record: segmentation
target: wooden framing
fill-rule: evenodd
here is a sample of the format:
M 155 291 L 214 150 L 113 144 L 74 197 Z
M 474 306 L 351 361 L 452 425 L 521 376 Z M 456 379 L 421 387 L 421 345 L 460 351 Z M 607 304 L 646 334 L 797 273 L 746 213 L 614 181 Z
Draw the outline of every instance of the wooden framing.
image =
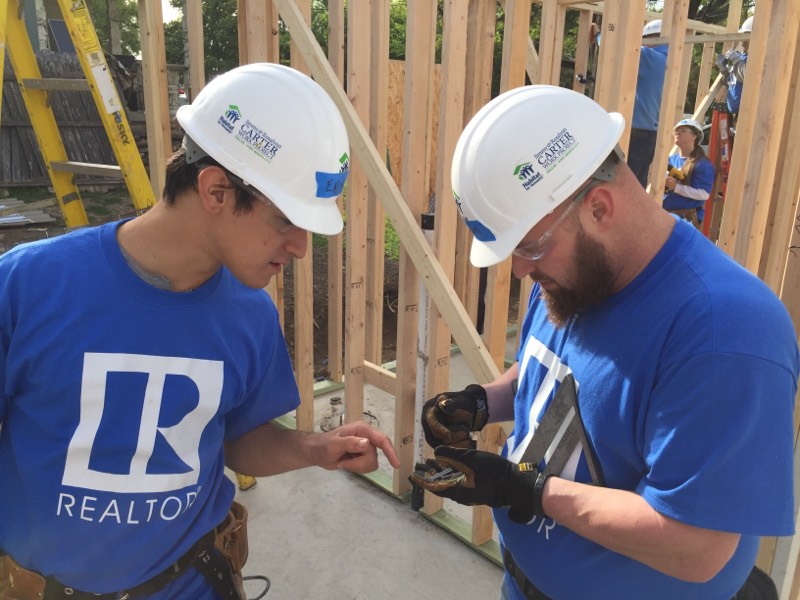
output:
M 145 106 L 147 113 L 146 127 L 148 142 L 148 157 L 150 181 L 156 198 L 160 198 L 164 187 L 166 162 L 172 151 L 170 119 L 167 97 L 164 92 L 167 88 L 166 57 L 165 53 L 162 9 L 160 2 L 139 2 L 138 6 L 142 55 L 142 70 L 144 86 Z
M 402 191 L 413 225 L 419 227 L 422 213 L 426 211 L 430 179 L 431 133 L 436 21 L 436 6 L 425 0 L 407 0 L 407 55 L 404 88 L 404 98 L 402 157 Z M 415 458 L 422 455 L 422 440 L 415 437 L 416 419 L 417 377 L 424 377 L 425 369 L 417 373 L 418 352 L 424 357 L 421 362 L 427 362 L 427 348 L 418 348 L 418 318 L 427 312 L 427 306 L 420 306 L 420 286 L 419 277 L 412 256 L 402 247 L 399 260 L 397 349 L 396 354 L 397 373 L 395 403 L 395 439 L 402 467 L 394 472 L 392 487 L 395 494 L 407 493 L 410 488 L 408 477 L 413 469 Z
M 365 312 L 366 328 L 365 354 L 368 360 L 380 365 L 382 350 L 383 313 L 385 214 L 376 197 L 374 189 L 370 187 L 368 191 L 367 242 L 366 314 Z M 389 56 L 389 12 L 387 4 L 381 1 L 374 1 L 371 6 L 370 17 L 371 37 L 370 66 L 370 114 L 369 125 L 370 135 L 377 149 L 387 149 L 388 86 Z
M 186 2 L 185 7 L 186 12 L 185 17 L 188 37 L 189 87 L 187 96 L 191 101 L 205 85 L 203 20 L 202 15 L 202 4 L 198 2 Z
M 307 249 L 305 257 L 293 260 L 294 270 L 293 284 L 295 349 L 294 362 L 295 374 L 300 394 L 301 403 L 296 412 L 296 428 L 301 431 L 313 431 L 314 424 L 314 322 L 307 315 L 313 315 L 314 288 L 313 283 L 313 246 L 311 233 L 307 233 Z M 294 48 L 294 41 L 291 53 L 291 67 L 308 74 L 308 69 L 299 53 Z M 311 12 L 311 0 L 296 0 L 298 8 L 306 22 L 310 24 Z M 277 16 L 276 12 L 272 10 L 273 15 Z M 265 3 L 271 8 L 271 3 Z M 277 40 L 277 35 L 273 37 Z
M 366 288 L 367 208 L 368 182 L 363 158 L 354 153 L 351 159 L 351 167 L 347 193 L 346 254 L 345 347 L 345 417 L 348 423 L 360 419 L 363 412 L 364 388 L 364 369 L 366 346 L 366 326 L 364 317 L 366 304 Z M 371 7 L 373 0 L 364 0 L 360 2 L 350 2 L 347 6 L 348 21 L 347 50 L 348 61 L 346 78 L 348 95 L 355 119 L 363 131 L 369 131 L 370 103 L 369 93 L 371 38 Z M 374 150 L 368 135 L 363 141 Z M 298 28 L 290 26 L 290 31 L 296 32 Z M 286 20 L 286 14 L 281 10 L 282 17 Z
M 449 169 L 453 148 L 464 123 L 489 99 L 495 2 L 446 0 L 443 23 L 442 92 L 439 106 L 433 106 L 433 63 L 436 28 L 436 2 L 407 0 L 408 14 L 401 192 L 387 171 L 384 139 L 385 111 L 386 4 L 379 0 L 348 2 L 346 53 L 344 46 L 344 0 L 330 0 L 328 60 L 307 26 L 307 0 L 240 0 L 240 48 L 248 59 L 277 60 L 277 12 L 293 35 L 292 55 L 331 95 L 345 119 L 350 136 L 353 167 L 347 190 L 346 309 L 341 306 L 341 237 L 329 240 L 329 358 L 333 380 L 344 380 L 348 421 L 361 417 L 365 383 L 395 395 L 395 441 L 404 467 L 393 474 L 392 492 L 400 497 L 408 491 L 407 477 L 418 439 L 414 440 L 418 378 L 423 378 L 427 396 L 445 389 L 452 335 L 478 382 L 493 380 L 503 368 L 510 274 L 507 264 L 490 269 L 484 336 L 475 330 L 478 271 L 468 266 L 469 234 L 456 218 L 449 196 Z M 800 244 L 798 229 L 800 186 L 800 105 L 798 93 L 800 7 L 794 2 L 759 0 L 759 16 L 750 40 L 750 59 L 722 221 L 720 246 L 779 292 L 800 332 L 800 259 L 786 250 Z M 674 119 L 682 114 L 692 44 L 705 44 L 694 110 L 703 116 L 723 84 L 718 76 L 712 86 L 714 43 L 734 44 L 747 37 L 737 32 L 742 0 L 732 0 L 728 28 L 687 20 L 688 0 L 666 0 L 663 16 L 645 12 L 640 4 L 619 0 L 591 3 L 568 0 L 534 0 L 542 4 L 541 38 L 537 52 L 529 36 L 531 0 L 505 0 L 505 32 L 500 89 L 524 85 L 526 70 L 531 81 L 558 84 L 566 12 L 578 10 L 580 37 L 584 38 L 594 13 L 603 15 L 603 40 L 598 63 L 595 98 L 608 109 L 623 113 L 630 122 L 643 20 L 660 17 L 664 22 L 664 37 L 652 41 L 671 44 L 661 110 L 661 127 L 651 178 L 665 170 Z M 383 210 L 402 240 L 396 372 L 385 367 L 375 346 L 381 331 L 379 312 Z M 764 541 L 758 563 L 770 571 L 784 599 L 798 595 L 798 537 Z M 430 346 L 420 353 L 428 367 L 419 371 L 417 333 L 421 281 L 431 302 Z M 418 226 L 428 201 L 432 172 L 435 180 L 437 227 L 432 249 Z M 458 534 L 483 550 L 491 536 L 491 522 L 486 511 L 475 510 L 469 534 Z M 296 375 L 311 382 L 305 345 L 311 345 L 306 334 L 296 340 L 303 365 Z M 481 447 L 495 449 L 503 433 L 496 427 L 481 437 Z M 587 71 L 589 46 L 579 41 L 575 68 Z M 311 412 L 297 412 L 298 428 L 313 426 L 313 405 L 303 397 Z M 431 164 L 434 114 L 439 120 L 436 165 Z M 153 18 L 140 2 L 144 33 L 151 35 Z M 426 501 L 426 511 L 441 522 L 441 502 Z M 346 310 L 346 345 L 336 328 Z M 152 83 L 160 74 L 151 62 L 147 70 Z M 146 46 L 151 61 L 159 44 Z M 310 307 L 297 303 L 295 313 L 305 313 Z M 651 189 L 653 198 L 660 201 L 660 189 Z M 521 298 L 526 300 L 529 289 L 522 285 Z
M 680 110 L 682 113 L 683 99 L 678 97 L 678 92 L 682 73 L 689 0 L 676 0 L 665 5 L 665 12 L 662 24 L 662 35 L 669 38 L 670 42 L 659 119 L 661 126 L 657 135 L 655 155 L 649 174 L 648 181 L 659 181 L 663 178 L 660 174 L 666 173 L 667 162 L 672 138 L 672 127 L 676 121 L 674 117 Z M 655 201 L 661 202 L 663 192 L 661 185 L 651 185 L 649 190 Z
M 342 276 L 344 261 L 344 253 L 343 249 L 344 233 L 329 238 L 327 259 L 328 301 L 328 350 L 329 372 L 331 380 L 335 382 L 343 382 L 343 328 L 342 324 L 343 306 L 343 285 Z M 345 48 L 345 23 L 344 0 L 329 0 L 328 59 L 335 76 L 340 83 L 344 84 Z M 341 196 L 337 201 L 341 210 L 343 202 Z

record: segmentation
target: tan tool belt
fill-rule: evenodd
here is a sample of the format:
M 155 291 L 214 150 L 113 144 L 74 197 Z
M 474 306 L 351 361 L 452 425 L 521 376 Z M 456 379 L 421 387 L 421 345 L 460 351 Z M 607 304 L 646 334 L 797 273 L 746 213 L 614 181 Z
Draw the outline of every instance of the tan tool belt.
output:
M 66 594 L 77 598 L 90 597 L 116 597 L 118 594 L 103 594 L 98 596 L 63 586 L 51 578 L 46 578 L 40 574 L 21 567 L 12 557 L 0 553 L 0 600 L 48 600 L 52 595 L 53 591 L 60 588 L 64 592 L 57 596 L 62 598 Z M 226 518 L 214 531 L 214 546 L 224 559 L 231 573 L 235 589 L 242 600 L 246 599 L 241 571 L 248 557 L 247 526 L 247 509 L 235 500 Z M 178 562 L 185 563 L 187 568 L 192 564 L 214 585 L 215 589 L 224 584 L 216 571 L 212 571 L 214 565 L 201 560 L 195 562 L 194 557 L 184 556 Z M 138 595 L 154 593 L 172 580 L 163 574 L 129 591 L 130 597 L 134 598 Z M 187 569 L 181 568 L 181 573 Z M 163 583 L 157 581 L 160 577 Z M 229 596 L 224 592 L 223 597 Z
M 246 508 L 235 500 L 226 518 L 216 529 L 215 548 L 228 560 L 232 573 L 235 586 L 241 599 L 246 598 L 243 586 L 242 569 L 248 558 L 249 549 L 247 535 L 247 527 L 248 513 Z
M 44 597 L 45 578 L 39 574 L 22 568 L 9 555 L 2 555 L 0 559 L 0 600 L 40 600 Z

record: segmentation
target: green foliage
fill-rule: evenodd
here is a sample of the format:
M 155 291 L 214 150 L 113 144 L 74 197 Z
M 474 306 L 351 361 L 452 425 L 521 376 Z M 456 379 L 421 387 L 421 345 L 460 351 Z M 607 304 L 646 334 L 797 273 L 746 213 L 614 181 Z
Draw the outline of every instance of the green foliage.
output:
M 203 20 L 205 79 L 209 80 L 219 73 L 225 72 L 239 65 L 237 25 L 237 0 L 202 0 Z M 174 64 L 184 64 L 184 50 L 183 29 L 180 21 L 176 21 L 165 26 L 165 45 L 167 49 L 167 61 Z M 183 10 L 183 0 L 170 0 L 170 4 L 175 8 Z
M 165 46 L 166 60 L 168 64 L 176 64 L 180 65 L 184 64 L 184 37 L 182 23 L 179 19 L 164 24 L 165 34 Z
M 140 42 L 138 18 L 138 7 L 137 0 L 116 0 L 120 30 L 121 46 L 123 54 L 138 55 L 141 47 Z M 102 47 L 106 51 L 111 53 L 112 48 L 110 34 L 108 12 L 108 0 L 88 0 L 87 2 L 92 20 Z
M 385 219 L 385 231 L 384 252 L 386 257 L 396 261 L 399 260 L 401 245 L 400 238 L 393 226 L 388 218 Z

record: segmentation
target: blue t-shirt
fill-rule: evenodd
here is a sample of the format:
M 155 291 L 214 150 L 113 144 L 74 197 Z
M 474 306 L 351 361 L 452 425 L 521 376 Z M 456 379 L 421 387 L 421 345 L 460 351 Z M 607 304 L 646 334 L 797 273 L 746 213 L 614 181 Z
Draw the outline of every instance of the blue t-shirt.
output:
M 145 284 L 127 265 L 116 240 L 117 223 L 81 230 L 45 241 L 19 246 L 0 257 L 0 459 L 0 547 L 24 566 L 82 590 L 103 594 L 135 586 L 160 573 L 225 518 L 235 492 L 233 484 L 224 474 L 224 444 L 297 407 L 299 396 L 275 308 L 265 291 L 246 288 L 224 268 L 194 291 L 176 293 Z M 192 570 L 171 586 L 187 598 L 217 598 L 199 574 Z M 169 588 L 151 597 L 165 599 L 177 597 Z
M 666 69 L 668 45 L 662 45 L 653 47 L 641 46 L 635 101 L 631 125 L 632 129 L 642 129 L 655 132 L 658 128 L 660 108 Z
M 658 128 L 661 101 L 667 61 L 668 45 L 661 45 L 657 46 L 641 46 L 635 100 L 631 125 L 632 129 L 640 129 L 655 132 Z M 602 37 L 599 33 L 595 40 L 600 44 Z
M 743 88 L 743 82 L 731 71 L 728 75 L 727 84 L 726 101 L 729 112 L 736 114 L 739 112 Z M 748 53 L 742 53 L 740 58 L 743 63 L 747 63 Z
M 765 284 L 725 255 L 688 223 L 677 219 L 672 235 L 644 271 L 623 289 L 558 330 L 550 322 L 535 285 L 522 329 L 518 355 L 520 378 L 515 403 L 515 429 L 503 452 L 516 463 L 526 450 L 533 419 L 539 420 L 562 378 L 572 372 L 577 385 L 580 414 L 608 487 L 637 492 L 659 513 L 694 526 L 742 534 L 736 554 L 715 578 L 704 584 L 683 582 L 593 543 L 547 517 L 522 526 L 509 520 L 507 508 L 493 511 L 502 541 L 528 578 L 545 594 L 559 600 L 584 600 L 598 595 L 616 600 L 730 600 L 743 583 L 754 564 L 760 536 L 780 536 L 793 534 L 793 411 L 798 375 L 798 349 L 793 325 L 784 306 Z M 584 454 L 577 450 L 560 475 L 582 483 L 591 481 Z M 513 600 L 524 600 L 516 586 L 511 585 Z
M 681 182 L 692 188 L 704 190 L 710 194 L 713 188 L 715 173 L 714 166 L 708 158 L 702 158 L 694 165 L 688 182 Z M 706 200 L 697 200 L 681 195 L 675 191 L 667 191 L 663 197 L 663 207 L 667 210 L 676 210 L 697 208 L 699 221 L 703 219 Z M 668 164 L 680 170 L 688 159 L 682 157 L 678 154 L 672 154 L 668 160 Z

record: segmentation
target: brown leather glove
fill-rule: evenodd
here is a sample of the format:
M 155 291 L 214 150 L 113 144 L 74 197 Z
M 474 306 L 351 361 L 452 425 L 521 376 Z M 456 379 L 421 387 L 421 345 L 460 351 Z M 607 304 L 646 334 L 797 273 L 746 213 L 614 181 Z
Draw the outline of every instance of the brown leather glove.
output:
M 527 523 L 535 516 L 545 517 L 542 506 L 542 492 L 547 475 L 540 473 L 532 463 L 516 464 L 496 454 L 490 452 L 439 446 L 435 451 L 435 458 L 416 465 L 415 470 L 409 478 L 411 482 L 439 496 L 451 499 L 463 505 L 487 505 L 493 508 L 510 507 L 509 516 L 514 522 Z
M 471 438 L 471 432 L 481 430 L 488 421 L 488 405 L 486 393 L 482 385 L 472 384 L 462 391 L 442 393 L 424 403 L 421 418 L 421 422 L 427 443 L 434 448 L 444 445 L 460 448 L 474 448 L 475 444 Z

